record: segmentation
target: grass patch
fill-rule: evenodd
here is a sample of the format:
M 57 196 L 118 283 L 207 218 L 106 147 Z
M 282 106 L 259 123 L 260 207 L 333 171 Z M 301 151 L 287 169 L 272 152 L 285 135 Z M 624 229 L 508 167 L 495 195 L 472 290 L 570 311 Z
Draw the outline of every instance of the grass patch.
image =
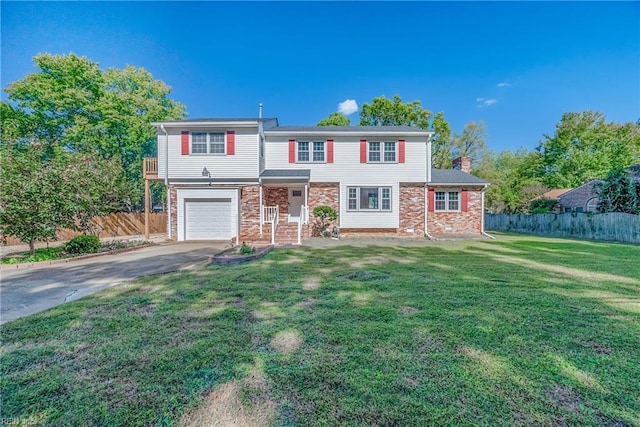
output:
M 28 419 L 49 425 L 185 425 L 219 419 L 261 425 L 535 425 L 640 425 L 640 246 L 504 235 L 495 241 L 454 242 L 396 247 L 349 247 L 280 249 L 249 265 L 218 267 L 145 278 L 2 326 L 1 376 L 3 417 Z

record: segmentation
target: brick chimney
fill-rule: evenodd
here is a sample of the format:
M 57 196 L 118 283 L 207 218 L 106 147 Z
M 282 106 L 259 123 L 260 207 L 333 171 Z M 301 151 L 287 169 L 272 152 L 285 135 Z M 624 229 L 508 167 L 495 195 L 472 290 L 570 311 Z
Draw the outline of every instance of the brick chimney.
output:
M 462 156 L 453 160 L 453 168 L 456 169 L 460 170 L 467 173 L 470 173 L 471 169 L 471 158 L 467 156 Z

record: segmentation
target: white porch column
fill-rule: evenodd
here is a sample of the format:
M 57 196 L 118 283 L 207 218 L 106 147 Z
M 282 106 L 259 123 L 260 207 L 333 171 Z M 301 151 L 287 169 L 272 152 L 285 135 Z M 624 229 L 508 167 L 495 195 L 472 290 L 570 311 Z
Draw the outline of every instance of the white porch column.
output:
M 259 234 L 261 238 L 263 234 L 263 225 L 264 221 L 263 214 L 263 189 L 261 179 L 259 182 L 259 207 L 260 213 L 259 211 L 260 219 L 260 227 Z

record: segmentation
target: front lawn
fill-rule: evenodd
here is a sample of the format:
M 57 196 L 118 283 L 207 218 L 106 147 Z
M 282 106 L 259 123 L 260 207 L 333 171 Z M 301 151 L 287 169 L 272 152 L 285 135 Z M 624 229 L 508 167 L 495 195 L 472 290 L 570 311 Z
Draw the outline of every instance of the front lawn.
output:
M 208 267 L 201 270 L 145 278 L 2 326 L 1 377 L 1 418 L 51 425 L 223 425 L 231 421 L 248 424 L 303 425 L 640 425 L 640 246 L 503 235 L 496 241 L 430 243 L 420 246 L 303 248 L 276 250 L 257 262 L 233 267 Z

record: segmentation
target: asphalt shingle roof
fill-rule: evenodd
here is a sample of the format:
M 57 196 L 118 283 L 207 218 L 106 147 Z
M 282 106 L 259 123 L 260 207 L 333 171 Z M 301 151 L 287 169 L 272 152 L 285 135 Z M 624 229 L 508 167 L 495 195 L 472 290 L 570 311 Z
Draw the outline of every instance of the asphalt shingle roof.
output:
M 260 175 L 261 178 L 310 178 L 310 169 L 268 169 L 263 171 Z
M 320 133 L 341 132 L 351 132 L 355 133 L 374 132 L 397 132 L 401 133 L 406 132 L 423 133 L 427 134 L 429 131 L 414 127 L 408 126 L 276 126 L 265 131 L 266 134 L 273 131 L 280 132 L 316 132 Z
M 489 183 L 477 177 L 457 169 L 437 169 L 433 168 L 431 172 L 431 180 L 430 184 L 471 184 L 484 185 Z

